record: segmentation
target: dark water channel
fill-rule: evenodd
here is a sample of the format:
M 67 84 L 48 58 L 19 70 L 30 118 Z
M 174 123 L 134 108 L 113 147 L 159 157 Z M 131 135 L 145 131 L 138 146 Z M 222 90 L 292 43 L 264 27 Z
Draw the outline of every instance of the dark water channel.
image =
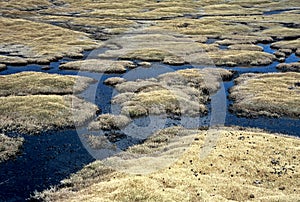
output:
M 85 165 L 95 160 L 86 150 L 79 137 L 76 130 L 68 130 L 50 131 L 37 136 L 21 135 L 25 138 L 25 142 L 23 146 L 22 154 L 15 159 L 10 160 L 0 164 L 0 201 L 23 201 L 31 195 L 35 190 L 41 191 L 48 188 L 52 185 L 57 185 L 62 179 L 67 178 L 70 174 L 79 170 Z M 110 101 L 114 92 L 113 88 L 103 84 L 104 80 L 110 77 L 118 76 L 126 78 L 128 80 L 134 80 L 140 78 L 149 78 L 154 77 L 166 72 L 182 69 L 191 68 L 191 65 L 175 66 L 163 65 L 159 63 L 153 63 L 151 68 L 139 68 L 129 71 L 124 74 L 97 74 L 85 72 L 80 72 L 80 75 L 90 76 L 94 78 L 98 79 L 96 94 L 92 101 L 100 107 L 103 113 L 109 113 L 111 110 Z M 226 109 L 226 116 L 225 125 L 228 126 L 234 125 L 241 126 L 262 128 L 272 132 L 279 132 L 296 136 L 300 136 L 299 132 L 300 120 L 296 120 L 287 118 L 275 118 L 261 117 L 253 119 L 237 117 Z M 50 70 L 43 70 L 42 66 L 33 64 L 24 66 L 8 66 L 8 69 L 0 72 L 1 75 L 5 75 L 25 71 L 34 71 L 52 73 L 56 73 L 64 75 L 77 75 L 79 71 L 59 70 L 59 64 L 73 60 L 69 58 L 64 58 L 59 61 L 50 63 Z M 273 72 L 277 72 L 276 65 L 279 63 L 275 61 L 272 65 L 256 67 L 243 67 L 225 68 L 233 70 L 237 72 L 237 76 L 244 73 L 253 72 L 260 73 Z M 165 127 L 183 124 L 178 120 L 171 117 L 167 121 Z M 202 117 L 198 120 L 200 125 L 208 125 L 210 113 L 206 117 Z M 299 61 L 299 58 L 292 53 L 286 60 L 287 63 Z M 228 89 L 234 85 L 233 81 L 224 82 L 224 88 L 227 96 L 228 94 Z M 135 119 L 135 123 L 141 126 L 149 121 L 147 118 Z M 273 53 L 275 50 L 271 49 L 269 45 L 258 44 L 263 47 L 265 52 Z M 135 144 L 139 141 L 132 139 L 127 139 L 126 145 Z M 227 98 L 226 103 L 227 108 L 231 103 Z M 212 39 L 207 43 L 214 43 L 216 39 Z M 15 136 L 18 134 L 6 134 L 10 136 Z M 85 52 L 85 57 L 90 53 L 91 52 Z M 226 47 L 221 48 L 226 49 Z

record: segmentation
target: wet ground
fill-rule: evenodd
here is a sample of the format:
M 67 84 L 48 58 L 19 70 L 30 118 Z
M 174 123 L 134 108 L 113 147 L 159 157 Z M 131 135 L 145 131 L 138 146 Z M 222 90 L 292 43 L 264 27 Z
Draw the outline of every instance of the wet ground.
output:
M 22 154 L 16 158 L 0 164 L 0 201 L 21 201 L 29 197 L 35 190 L 41 191 L 50 187 L 50 186 L 59 184 L 60 180 L 67 178 L 70 174 L 79 170 L 85 165 L 95 160 L 87 151 L 81 141 L 77 130 L 68 130 L 52 131 L 36 136 L 21 135 L 26 139 L 23 147 Z M 124 74 L 99 74 L 84 72 L 80 72 L 80 75 L 90 76 L 99 80 L 95 88 L 97 93 L 89 99 L 94 102 L 100 107 L 103 113 L 109 113 L 111 110 L 110 100 L 115 91 L 112 87 L 104 85 L 103 82 L 106 78 L 118 76 L 131 80 L 155 77 L 166 72 L 194 67 L 190 65 L 176 66 L 165 65 L 160 63 L 153 63 L 151 68 L 139 68 L 129 71 Z M 300 124 L 300 120 L 296 120 L 287 118 L 275 118 L 261 117 L 253 119 L 238 117 L 228 111 L 228 106 L 232 103 L 226 98 L 225 102 L 227 109 L 223 109 L 226 113 L 224 125 L 228 126 L 232 125 L 261 128 L 273 132 L 283 133 L 296 136 L 300 136 L 298 129 Z M 1 75 L 5 75 L 25 71 L 35 71 L 51 73 L 56 73 L 64 75 L 77 75 L 79 71 L 59 70 L 59 64 L 73 60 L 69 58 L 64 58 L 56 62 L 52 62 L 49 66 L 50 70 L 43 70 L 43 66 L 33 64 L 25 66 L 8 66 L 7 70 L 0 72 Z M 276 65 L 279 63 L 275 61 L 272 65 L 256 67 L 241 67 L 225 68 L 236 71 L 236 77 L 240 74 L 251 72 L 260 73 L 273 72 L 277 72 Z M 130 145 L 138 143 L 139 139 L 127 137 L 116 142 L 120 149 L 125 149 Z M 207 116 L 194 119 L 196 126 L 208 126 L 212 123 L 211 116 L 211 112 Z M 183 125 L 187 123 L 177 117 L 167 117 L 165 123 L 165 127 L 176 125 Z M 136 119 L 134 123 L 141 127 L 146 127 L 155 117 L 143 118 Z M 228 94 L 228 89 L 234 85 L 233 80 L 223 83 L 222 89 L 225 93 L 225 99 Z M 292 54 L 284 61 L 288 63 L 299 61 L 299 57 Z M 271 53 L 276 52 L 268 45 L 258 44 L 263 47 L 265 52 Z M 216 39 L 211 39 L 206 43 L 214 43 Z M 91 52 L 85 52 L 85 58 L 86 56 Z M 13 136 L 18 134 L 8 134 L 6 135 Z M 226 49 L 226 46 L 222 46 L 221 49 Z M 211 108 L 210 103 L 207 107 Z M 195 125 L 191 125 L 187 127 L 192 127 Z M 88 96 L 83 96 L 88 99 Z

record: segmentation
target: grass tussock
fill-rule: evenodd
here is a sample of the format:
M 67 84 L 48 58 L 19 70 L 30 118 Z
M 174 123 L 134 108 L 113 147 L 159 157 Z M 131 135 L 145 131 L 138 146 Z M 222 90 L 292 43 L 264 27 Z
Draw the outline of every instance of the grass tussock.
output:
M 300 30 L 299 28 L 295 28 L 279 27 L 272 27 L 272 28 L 262 31 L 262 34 L 273 37 L 278 39 L 291 38 L 299 38 L 300 36 Z
M 232 45 L 228 46 L 228 49 L 233 50 L 242 50 L 257 51 L 263 51 L 263 48 L 261 46 L 250 44 L 234 44 L 236 45 Z
M 122 115 L 104 114 L 102 114 L 94 121 L 89 124 L 89 130 L 95 131 L 96 130 L 118 130 L 123 128 L 127 126 L 131 121 L 131 119 L 126 116 Z
M 23 72 L 4 76 L 0 76 L 0 96 L 7 96 L 11 95 L 18 96 L 24 95 L 47 94 L 60 94 L 58 95 L 78 93 L 82 91 L 87 88 L 89 84 L 93 83 L 95 81 L 92 79 L 87 77 L 73 76 L 64 76 L 56 74 L 50 74 L 38 72 Z
M 271 64 L 275 58 L 275 56 L 271 54 L 260 51 L 234 50 L 226 50 L 224 51 L 208 52 L 209 57 L 213 60 L 215 65 L 220 66 L 235 66 L 239 65 L 246 66 L 258 66 Z
M 27 60 L 23 58 L 15 56 L 12 56 L 0 55 L 0 62 L 2 63 L 6 63 L 3 65 L 25 65 L 27 64 Z
M 12 138 L 7 136 L 3 134 L 0 134 L 0 163 L 9 159 L 17 155 L 20 151 L 21 146 L 23 145 L 24 140 L 25 139 L 20 137 L 16 138 Z
M 154 166 L 154 161 L 158 159 L 161 164 L 172 155 L 178 155 L 177 149 L 181 147 L 186 149 L 171 165 L 147 174 L 137 175 L 118 172 L 105 166 L 105 162 L 97 161 L 87 166 L 82 170 L 62 182 L 61 188 L 47 190 L 36 194 L 35 198 L 42 198 L 52 201 L 93 201 L 97 200 L 106 201 L 233 201 L 257 200 L 262 201 L 297 201 L 300 195 L 299 180 L 300 165 L 298 160 L 298 156 L 300 143 L 299 139 L 284 136 L 277 134 L 269 134 L 263 131 L 250 129 L 228 128 L 213 129 L 206 131 L 197 131 L 193 136 L 191 131 L 177 128 L 169 128 L 152 137 L 143 144 L 134 146 L 135 149 L 129 149 L 128 153 L 136 152 L 139 147 L 147 154 L 146 145 L 152 145 L 160 149 L 161 153 L 155 158 L 146 155 L 142 158 L 119 160 L 119 163 L 129 165 L 129 169 L 136 167 L 140 169 L 146 169 L 148 164 Z M 191 135 L 194 141 L 188 146 L 183 144 L 184 139 Z M 212 145 L 208 145 L 207 138 L 212 137 L 216 138 Z M 207 156 L 201 156 L 207 147 L 210 151 Z M 177 135 L 185 132 L 183 136 Z M 113 162 L 115 158 L 111 157 Z
M 300 72 L 300 62 L 296 62 L 294 63 L 282 63 L 277 65 L 276 68 L 284 72 L 290 71 L 295 72 Z
M 116 145 L 112 144 L 107 137 L 102 135 L 98 136 L 86 134 L 84 137 L 87 143 L 92 149 L 97 150 L 106 149 L 116 151 L 117 149 Z
M 126 72 L 126 68 L 135 68 L 135 64 L 133 62 L 129 61 L 118 61 L 94 59 L 91 59 L 87 60 L 70 62 L 60 65 L 60 69 L 76 70 L 85 71 L 95 72 L 104 73 L 122 73 Z
M 168 32 L 164 30 L 158 29 L 152 29 L 151 27 L 142 30 L 138 30 L 133 36 L 130 34 L 121 36 L 117 42 L 119 47 L 123 47 L 120 49 L 109 50 L 99 56 L 102 58 L 109 58 L 116 57 L 120 59 L 140 60 L 145 61 L 159 61 L 167 64 L 176 65 L 180 65 L 190 61 L 185 61 L 185 56 L 195 53 L 200 53 L 205 54 L 205 49 L 196 41 L 201 39 L 194 37 L 195 38 Z
M 245 45 L 246 47 L 249 45 L 256 44 L 261 42 L 268 43 L 273 42 L 273 40 L 271 37 L 265 36 L 246 35 L 241 35 L 240 34 L 236 35 L 224 35 L 219 38 L 221 39 L 220 41 L 216 41 L 217 44 L 224 45 Z
M 37 133 L 42 131 L 81 125 L 95 116 L 95 114 L 98 109 L 95 105 L 87 102 L 74 96 L 68 95 L 63 96 L 55 95 L 29 95 L 25 96 L 16 96 L 0 97 L 0 109 L 1 113 L 0 118 L 0 129 L 8 131 L 17 131 L 23 133 Z
M 166 51 L 155 49 L 140 49 L 142 50 L 137 50 L 126 54 L 122 56 L 121 55 L 121 59 L 133 59 L 147 61 L 163 61 L 165 57 L 172 56 L 172 54 Z
M 300 101 L 300 89 L 299 87 L 300 73 L 290 72 L 288 73 L 279 73 L 259 74 L 255 74 L 249 73 L 241 76 L 235 80 L 236 84 L 230 91 L 230 98 L 234 100 L 234 105 L 230 108 L 239 115 L 250 117 L 262 115 L 279 117 L 280 116 L 286 116 L 294 118 L 300 118 L 300 109 L 299 105 Z
M 296 51 L 296 50 L 300 48 L 300 39 L 295 39 L 297 40 L 282 41 L 276 42 L 271 44 L 272 49 L 273 48 L 280 49 L 291 49 Z
M 37 10 L 51 6 L 51 3 L 49 1 L 45 0 L 27 0 L 23 1 L 14 0 L 10 1 L 1 1 L 0 3 L 0 7 L 3 9 L 13 9 L 27 11 Z
M 0 64 L 0 71 L 6 70 L 7 68 L 5 64 Z
M 129 81 L 116 85 L 116 88 L 120 94 L 119 94 L 112 99 L 112 103 L 115 104 L 120 105 L 122 114 L 132 117 L 142 116 L 150 114 L 173 114 L 192 115 L 192 116 L 206 113 L 205 103 L 208 101 L 209 95 L 215 93 L 219 87 L 221 79 L 227 79 L 231 77 L 232 73 L 226 70 L 220 69 L 217 71 L 207 68 L 208 69 L 194 69 L 180 70 L 175 72 L 163 74 L 156 79 L 139 80 L 135 81 Z
M 120 84 L 127 81 L 126 80 L 126 79 L 119 77 L 113 77 L 106 79 L 104 82 L 104 84 L 111 86 L 116 86 L 114 85 Z
M 82 56 L 81 52 L 87 49 L 95 48 L 99 45 L 94 41 L 88 38 L 88 35 L 43 23 L 34 22 L 21 19 L 14 19 L 1 17 L 0 20 L 1 33 L 0 33 L 2 49 L 9 54 L 5 58 L 1 57 L 1 62 L 10 64 L 12 59 L 14 60 L 13 56 L 16 51 L 22 57 L 21 59 L 28 63 L 46 63 L 64 56 L 77 57 Z

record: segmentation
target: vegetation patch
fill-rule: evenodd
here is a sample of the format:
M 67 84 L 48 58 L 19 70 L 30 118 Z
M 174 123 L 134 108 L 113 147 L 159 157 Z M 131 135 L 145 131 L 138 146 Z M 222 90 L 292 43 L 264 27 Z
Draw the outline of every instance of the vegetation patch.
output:
M 92 79 L 87 77 L 75 76 L 64 76 L 56 74 L 50 74 L 38 72 L 23 72 L 19 73 L 9 75 L 0 76 L 0 96 L 7 96 L 12 95 L 19 96 L 24 95 L 47 94 L 60 94 L 58 95 L 78 93 L 82 91 L 87 88 L 89 84 L 93 83 L 95 81 Z
M 297 39 L 295 40 L 281 41 L 273 43 L 271 45 L 272 48 L 281 49 L 290 49 L 295 51 L 300 48 L 300 39 Z
M 299 56 L 300 56 L 300 49 L 299 47 L 296 51 L 296 55 Z
M 88 59 L 90 60 L 86 60 L 70 62 L 60 65 L 60 69 L 76 70 L 85 71 L 95 72 L 104 73 L 122 73 L 126 72 L 127 68 L 135 68 L 136 66 L 133 62 L 129 61 L 118 61 L 94 59 Z
M 126 79 L 119 77 L 113 77 L 106 79 L 104 82 L 104 84 L 112 86 L 114 86 L 118 84 L 120 84 L 126 81 Z
M 162 74 L 156 79 L 139 80 L 135 81 L 129 81 L 116 85 L 116 88 L 120 94 L 111 99 L 113 104 L 117 104 L 121 106 L 121 113 L 128 116 L 133 117 L 141 116 L 151 114 L 182 114 L 194 116 L 194 115 L 205 114 L 207 110 L 205 104 L 208 100 L 209 96 L 217 91 L 220 85 L 219 80 L 231 78 L 232 73 L 223 69 L 210 69 L 191 69 L 181 70 L 174 72 Z
M 6 52 L 8 56 L 1 56 L 0 61 L 6 64 L 15 64 L 12 62 L 18 58 L 18 62 L 14 62 L 17 64 L 32 63 L 47 63 L 51 61 L 64 56 L 77 57 L 81 57 L 83 56 L 81 52 L 85 50 L 97 47 L 99 44 L 88 38 L 88 35 L 83 33 L 73 31 L 44 23 L 33 22 L 28 20 L 7 18 L 1 17 L 0 22 L 1 31 L 0 36 L 2 40 L 0 44 L 2 51 Z M 15 53 L 21 57 L 14 57 Z
M 120 57 L 123 59 L 134 59 L 148 61 L 163 61 L 165 57 L 169 56 L 173 55 L 172 54 L 166 51 L 155 49 L 140 49 L 142 50 L 137 50 L 126 54 Z
M 7 68 L 5 64 L 0 64 L 0 71 L 6 70 Z
M 176 127 L 163 130 L 152 137 L 143 144 L 132 147 L 125 153 L 129 155 L 139 152 L 146 154 L 155 150 L 162 151 L 154 157 L 145 155 L 141 158 L 119 160 L 119 163 L 128 165 L 128 170 L 139 169 L 146 169 L 158 162 L 163 163 L 170 157 L 178 155 L 178 149 L 186 149 L 180 157 L 176 157 L 177 161 L 167 167 L 148 174 L 126 174 L 105 166 L 103 162 L 99 161 L 93 162 L 77 173 L 62 182 L 59 188 L 53 188 L 36 194 L 34 198 L 55 201 L 92 201 L 96 200 L 107 201 L 210 201 L 241 201 L 252 200 L 271 201 L 275 200 L 284 201 L 297 201 L 300 195 L 299 173 L 300 169 L 298 158 L 300 143 L 299 139 L 278 134 L 270 134 L 266 132 L 254 129 L 230 128 L 221 128 L 217 129 L 192 131 Z M 195 140 L 188 146 L 183 143 L 189 135 Z M 218 139 L 210 146 L 206 140 L 212 136 Z M 116 157 L 110 157 L 106 161 L 116 162 Z M 210 152 L 203 157 L 206 148 Z
M 25 139 L 20 137 L 14 138 L 9 137 L 3 134 L 0 134 L 0 163 L 9 159 L 17 155 L 20 151 L 21 146 L 23 145 L 24 140 Z
M 47 130 L 53 130 L 61 128 L 72 127 L 81 125 L 95 116 L 98 107 L 74 96 L 68 95 L 63 96 L 55 95 L 29 95 L 25 96 L 16 96 L 0 97 L 0 109 L 1 113 L 0 118 L 0 128 L 5 131 L 15 131 L 23 133 L 36 133 Z
M 107 137 L 102 135 L 98 136 L 86 134 L 84 137 L 88 145 L 93 149 L 97 150 L 106 149 L 113 150 L 117 150 L 117 149 L 116 145 L 112 144 L 108 139 Z
M 89 124 L 89 130 L 95 131 L 98 130 L 118 130 L 123 128 L 127 126 L 131 121 L 131 119 L 126 116 L 122 115 L 104 114 L 102 114 L 94 121 Z
M 300 86 L 299 88 L 300 73 L 291 72 L 287 73 L 280 73 L 258 74 L 244 74 L 235 80 L 236 86 L 230 89 L 230 98 L 234 100 L 234 104 L 230 109 L 237 114 L 242 116 L 253 117 L 261 115 L 278 117 L 281 116 L 286 116 L 294 118 L 300 118 L 300 105 L 299 107 L 300 99 Z
M 296 62 L 294 63 L 282 63 L 277 65 L 276 68 L 284 72 L 291 71 L 296 72 L 300 72 L 300 62 Z
M 263 51 L 263 48 L 261 46 L 250 44 L 234 44 L 236 45 L 232 45 L 228 46 L 228 49 L 233 50 L 242 50 L 257 51 Z
M 262 34 L 270 36 L 278 39 L 293 38 L 295 39 L 300 37 L 300 29 L 295 28 L 279 27 L 273 27 L 266 30 L 262 31 Z
M 220 66 L 235 66 L 239 65 L 246 66 L 258 66 L 271 64 L 275 58 L 275 56 L 271 54 L 260 51 L 256 51 L 238 50 L 226 50 L 222 51 L 210 52 L 208 54 L 211 59 L 213 60 L 215 65 Z

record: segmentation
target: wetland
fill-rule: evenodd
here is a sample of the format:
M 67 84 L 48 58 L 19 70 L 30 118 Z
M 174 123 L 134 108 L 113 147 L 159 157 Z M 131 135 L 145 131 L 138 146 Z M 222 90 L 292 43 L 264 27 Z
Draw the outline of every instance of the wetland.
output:
M 114 0 L 110 2 L 86 0 L 80 2 L 71 0 L 53 1 L 38 0 L 30 1 L 0 1 L 0 4 L 0 153 L 0 201 L 180 201 L 225 201 L 229 200 L 296 201 L 300 196 L 299 172 L 300 144 L 300 78 L 299 74 L 300 26 L 300 2 L 287 0 L 221 1 L 181 1 L 125 1 Z

